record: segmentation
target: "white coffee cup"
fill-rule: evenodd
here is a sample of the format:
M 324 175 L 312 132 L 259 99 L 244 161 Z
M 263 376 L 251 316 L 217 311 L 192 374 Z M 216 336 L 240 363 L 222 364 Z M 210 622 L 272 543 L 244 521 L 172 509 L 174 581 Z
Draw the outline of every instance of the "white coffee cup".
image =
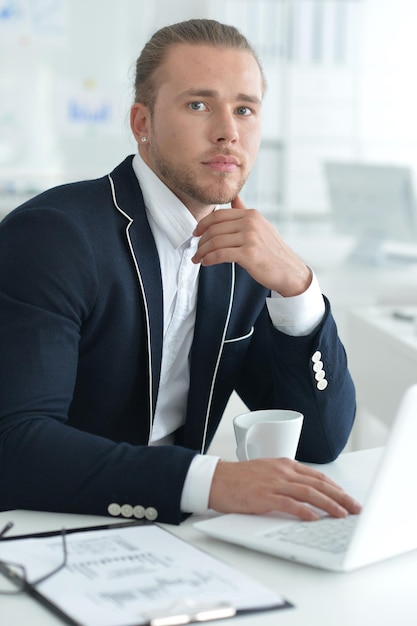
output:
M 253 411 L 234 417 L 233 423 L 237 445 L 236 454 L 239 461 L 261 458 L 295 458 L 303 422 L 303 414 L 297 411 L 281 409 L 270 409 Z

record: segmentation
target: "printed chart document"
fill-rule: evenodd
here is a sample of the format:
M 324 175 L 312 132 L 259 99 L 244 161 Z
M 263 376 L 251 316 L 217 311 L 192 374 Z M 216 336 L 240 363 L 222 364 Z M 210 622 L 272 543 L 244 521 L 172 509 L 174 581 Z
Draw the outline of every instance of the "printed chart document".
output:
M 61 533 L 51 536 L 40 535 L 27 538 L 13 538 L 0 542 L 0 561 L 23 564 L 27 570 L 28 590 L 68 622 L 82 626 L 134 626 L 142 624 L 178 624 L 229 617 L 241 612 L 283 608 L 291 606 L 284 598 L 233 568 L 154 524 L 101 529 L 86 529 L 75 532 L 68 531 L 66 538 L 68 559 L 66 567 L 34 588 L 29 583 L 54 569 L 62 558 L 63 545 Z

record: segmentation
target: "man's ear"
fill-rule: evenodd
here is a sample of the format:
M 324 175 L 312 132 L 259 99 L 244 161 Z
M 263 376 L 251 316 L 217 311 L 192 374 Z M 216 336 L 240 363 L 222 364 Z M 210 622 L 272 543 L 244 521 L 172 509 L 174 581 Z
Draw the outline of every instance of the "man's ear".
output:
M 149 138 L 150 120 L 150 115 L 149 110 L 147 106 L 141 103 L 134 103 L 131 108 L 130 115 L 130 123 L 132 132 L 138 144 L 141 145 L 144 137 Z

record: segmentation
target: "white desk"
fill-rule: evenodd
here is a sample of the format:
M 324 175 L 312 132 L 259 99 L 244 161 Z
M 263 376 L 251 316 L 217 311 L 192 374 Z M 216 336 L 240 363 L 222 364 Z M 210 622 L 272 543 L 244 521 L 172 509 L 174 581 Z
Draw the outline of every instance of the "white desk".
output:
M 366 415 L 362 418 L 361 412 L 377 418 L 388 430 L 391 425 L 404 391 L 408 386 L 417 382 L 417 306 L 390 306 L 357 307 L 348 313 L 347 327 L 349 351 L 349 365 L 356 388 L 360 419 L 366 420 Z M 355 442 L 360 446 L 360 424 L 358 424 L 358 436 Z M 393 316 L 398 312 L 405 315 L 404 319 Z
M 216 623 L 246 626 L 359 626 L 377 622 L 379 626 L 391 626 L 397 624 L 404 626 L 415 626 L 417 611 L 416 576 L 417 566 L 417 551 L 347 574 L 335 574 L 292 563 L 215 540 L 204 535 L 193 528 L 192 523 L 198 518 L 191 518 L 179 527 L 168 526 L 170 530 L 277 591 L 294 604 L 296 608 L 242 616 Z M 14 530 L 16 534 L 61 528 L 63 524 L 70 527 L 108 523 L 110 518 L 16 511 L 0 513 L 0 527 L 9 520 L 13 520 L 16 525 Z M 5 626 L 24 625 L 37 626 L 58 626 L 63 623 L 29 596 L 0 597 L 0 625 Z M 324 467 L 333 478 L 346 486 L 351 481 L 371 475 L 379 458 L 380 449 L 343 454 L 336 462 Z

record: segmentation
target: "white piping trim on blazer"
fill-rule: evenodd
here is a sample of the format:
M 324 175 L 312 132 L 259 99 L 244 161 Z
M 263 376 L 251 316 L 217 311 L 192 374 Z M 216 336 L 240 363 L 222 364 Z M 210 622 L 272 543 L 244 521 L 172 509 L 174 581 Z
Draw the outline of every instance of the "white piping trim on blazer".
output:
M 116 209 L 130 221 L 126 228 L 126 234 L 128 243 L 138 277 L 143 298 L 147 329 L 148 369 L 149 367 L 149 399 L 150 421 L 148 444 L 149 444 L 152 434 L 153 414 L 154 408 L 153 410 L 152 391 L 153 393 L 152 384 L 152 363 L 150 337 L 150 328 L 149 313 L 145 291 L 142 278 L 130 238 L 129 231 L 130 227 L 134 220 L 120 208 L 117 202 L 114 182 L 111 177 L 111 175 L 107 175 L 110 183 L 113 201 Z
M 246 335 L 224 341 L 225 344 L 227 344 L 241 341 L 246 339 L 253 335 L 254 331 L 254 328 L 253 325 L 251 329 Z
M 234 297 L 235 283 L 235 263 L 231 264 L 232 279 L 232 283 L 230 293 L 230 298 L 227 316 L 226 321 L 224 327 L 220 349 L 218 355 L 214 372 L 210 392 L 209 399 L 206 412 L 205 424 L 202 443 L 201 448 L 201 454 L 204 450 L 207 433 L 209 414 L 213 397 L 215 383 L 219 366 L 222 353 L 225 342 L 225 338 L 228 326 L 230 319 L 233 301 Z

